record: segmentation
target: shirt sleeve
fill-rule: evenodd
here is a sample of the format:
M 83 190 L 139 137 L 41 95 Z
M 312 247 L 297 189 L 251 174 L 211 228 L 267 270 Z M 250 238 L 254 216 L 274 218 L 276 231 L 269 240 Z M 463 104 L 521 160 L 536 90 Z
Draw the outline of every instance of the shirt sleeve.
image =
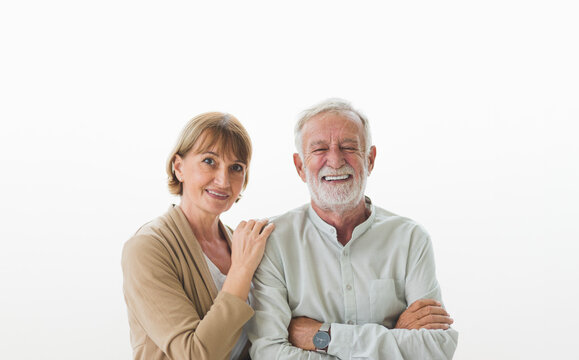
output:
M 220 292 L 209 310 L 202 320 L 191 300 L 187 296 L 178 277 L 177 272 L 167 251 L 160 242 L 146 236 L 136 236 L 127 242 L 123 250 L 122 259 L 125 298 L 131 313 L 154 343 L 171 359 L 228 359 L 230 353 L 239 338 L 244 324 L 251 318 L 253 311 L 247 303 L 231 294 Z
M 458 334 L 454 329 L 444 330 L 430 330 L 422 329 L 418 330 L 396 329 L 390 329 L 378 324 L 351 325 L 339 324 L 331 324 L 332 339 L 328 349 L 328 353 L 340 359 L 383 359 L 402 360 L 406 359 L 441 360 L 452 359 L 457 344 Z
M 452 359 L 458 340 L 458 332 L 452 328 L 447 330 L 427 330 L 389 329 L 379 324 L 350 325 L 340 324 L 331 324 L 331 330 L 332 338 L 327 352 L 341 359 L 393 359 L 397 360 L 410 359 L 432 359 L 441 360 Z M 406 302 L 409 306 L 418 299 L 435 299 L 442 302 L 441 292 L 436 278 L 434 256 L 432 245 L 427 233 L 421 227 L 416 227 L 411 235 L 407 256 L 405 286 Z
M 288 340 L 288 327 L 292 318 L 292 313 L 287 300 L 287 289 L 282 272 L 274 264 L 266 252 L 253 278 L 253 305 L 256 315 L 247 323 L 248 336 L 252 344 L 250 354 L 252 359 L 297 359 L 301 360 L 330 359 L 335 359 L 334 356 L 313 351 L 307 351 L 293 346 Z

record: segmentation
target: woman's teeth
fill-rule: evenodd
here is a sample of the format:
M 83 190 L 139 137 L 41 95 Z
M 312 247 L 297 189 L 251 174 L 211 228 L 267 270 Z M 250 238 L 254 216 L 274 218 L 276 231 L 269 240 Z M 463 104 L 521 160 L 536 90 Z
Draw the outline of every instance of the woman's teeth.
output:
M 224 197 L 228 197 L 226 196 L 228 195 L 219 193 L 209 190 L 205 190 L 209 193 L 217 196 Z

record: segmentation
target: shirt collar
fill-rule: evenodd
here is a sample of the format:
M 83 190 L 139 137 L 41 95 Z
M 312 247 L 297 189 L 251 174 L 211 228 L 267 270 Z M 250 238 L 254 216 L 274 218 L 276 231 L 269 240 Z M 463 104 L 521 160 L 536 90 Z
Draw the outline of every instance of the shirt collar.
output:
M 325 222 L 315 211 L 310 202 L 308 209 L 308 216 L 316 228 L 323 234 L 329 237 L 335 241 L 337 236 L 335 227 Z M 346 246 L 347 246 L 366 232 L 370 227 L 374 221 L 375 217 L 375 208 L 370 198 L 365 195 L 365 204 L 367 209 L 369 209 L 370 213 L 369 217 L 363 222 L 355 227 L 352 234 L 352 237 Z M 341 246 L 337 241 L 335 242 Z

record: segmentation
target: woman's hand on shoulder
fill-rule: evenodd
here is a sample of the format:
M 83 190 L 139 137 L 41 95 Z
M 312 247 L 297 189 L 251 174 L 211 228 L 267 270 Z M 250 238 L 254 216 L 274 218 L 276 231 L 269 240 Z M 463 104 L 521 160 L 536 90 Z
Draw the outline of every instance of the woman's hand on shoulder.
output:
M 262 258 L 265 248 L 266 240 L 274 229 L 275 225 L 267 220 L 249 220 L 240 222 L 233 234 L 232 243 L 232 253 L 231 257 L 232 263 L 231 267 L 250 272 L 253 275 Z
M 267 239 L 275 227 L 273 223 L 267 224 L 267 220 L 251 220 L 247 221 L 243 221 L 238 225 L 233 234 L 231 249 L 231 266 L 224 284 L 222 290 L 237 296 L 246 302 L 249 291 L 251 282 L 253 275 L 263 256 Z

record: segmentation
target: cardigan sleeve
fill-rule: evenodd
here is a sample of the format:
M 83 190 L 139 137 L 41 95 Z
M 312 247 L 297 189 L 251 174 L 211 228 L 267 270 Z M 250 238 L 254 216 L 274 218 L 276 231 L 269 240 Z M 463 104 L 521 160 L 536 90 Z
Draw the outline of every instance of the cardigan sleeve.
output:
M 188 298 L 178 277 L 176 269 L 166 248 L 157 240 L 147 235 L 137 235 L 127 242 L 123 248 L 122 263 L 124 282 L 124 292 L 127 305 L 130 311 L 151 340 L 171 359 L 228 359 L 231 351 L 239 338 L 244 324 L 252 317 L 253 311 L 248 304 L 236 296 L 223 292 L 219 292 L 210 309 L 204 317 L 200 316 L 193 302 Z

